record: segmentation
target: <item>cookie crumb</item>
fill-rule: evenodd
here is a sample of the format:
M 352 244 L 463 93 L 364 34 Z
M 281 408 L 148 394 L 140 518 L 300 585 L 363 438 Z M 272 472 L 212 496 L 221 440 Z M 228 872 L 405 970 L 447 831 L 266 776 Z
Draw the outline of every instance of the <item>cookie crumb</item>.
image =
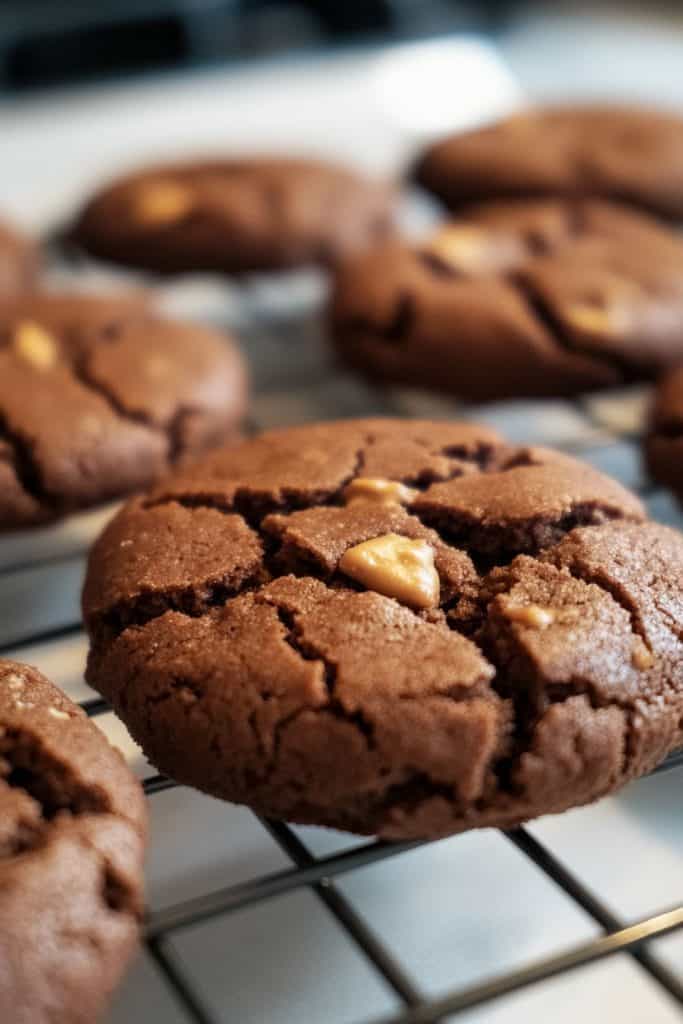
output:
M 413 540 L 394 533 L 390 533 L 356 545 L 345 552 L 339 563 L 339 569 L 345 574 L 372 590 L 412 607 L 423 609 L 438 606 L 440 594 L 440 580 L 434 565 L 434 550 L 426 541 L 419 539 Z
M 13 349 L 20 358 L 38 370 L 45 371 L 52 369 L 57 364 L 58 351 L 54 339 L 43 327 L 32 321 L 26 321 L 19 324 L 13 334 Z
M 588 304 L 577 304 L 570 307 L 567 311 L 567 319 L 571 326 L 586 333 L 602 335 L 615 335 L 627 330 L 629 326 L 629 319 L 624 310 L 617 307 L 602 308 Z
M 556 618 L 556 612 L 552 609 L 535 604 L 525 605 L 519 605 L 509 604 L 504 607 L 503 614 L 509 619 L 514 622 L 518 622 L 531 628 L 538 629 L 543 629 L 553 624 Z
M 350 482 L 345 489 L 343 495 L 346 506 L 362 502 L 369 502 L 382 505 L 407 505 L 416 499 L 420 492 L 399 482 L 380 478 L 374 478 L 358 477 Z

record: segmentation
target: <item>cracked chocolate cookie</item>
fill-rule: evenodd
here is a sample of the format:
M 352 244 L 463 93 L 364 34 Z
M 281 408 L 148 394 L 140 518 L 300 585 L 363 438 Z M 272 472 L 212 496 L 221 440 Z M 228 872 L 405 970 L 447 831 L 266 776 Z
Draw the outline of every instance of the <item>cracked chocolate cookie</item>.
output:
M 276 817 L 391 837 L 434 836 L 487 825 L 508 825 L 596 799 L 650 768 L 683 740 L 683 537 L 646 520 L 637 498 L 589 466 L 550 450 L 510 447 L 489 430 L 469 424 L 368 420 L 274 431 L 209 457 L 126 506 L 98 540 L 91 554 L 82 604 L 91 640 L 87 678 L 115 707 L 154 764 L 177 780 Z
M 343 263 L 335 277 L 331 309 L 331 332 L 338 351 L 346 362 L 375 379 L 442 391 L 473 400 L 572 394 L 654 377 L 683 359 L 683 243 L 675 233 L 645 215 L 606 202 L 590 201 L 538 201 L 484 204 L 443 227 L 419 246 L 390 241 Z
M 674 492 L 681 503 L 683 503 L 683 365 L 663 378 L 658 387 L 650 419 L 650 425 L 645 447 L 647 467 L 653 478 Z
M 34 284 L 39 270 L 40 260 L 37 247 L 5 222 L 0 222 L 0 298 L 16 292 L 25 291 Z
M 674 220 L 683 217 L 683 119 L 672 114 L 630 107 L 588 106 L 532 109 L 479 129 L 447 137 L 428 148 L 412 171 L 416 181 L 453 209 L 471 201 L 548 196 L 597 197 L 619 200 Z
M 75 509 L 86 507 L 144 488 L 176 464 L 229 438 L 236 432 L 246 406 L 246 386 L 244 362 L 230 339 L 200 327 L 162 319 L 139 297 L 110 298 L 79 295 L 37 294 L 0 303 L 0 531 L 49 521 Z
M 119 754 L 80 709 L 33 668 L 0 659 L 0 1019 L 15 1024 L 85 1024 L 98 1020 L 136 947 L 143 906 L 143 859 L 148 825 L 143 793 Z
M 349 169 L 316 161 L 275 158 L 252 158 L 189 163 L 148 168 L 117 181 L 93 197 L 79 215 L 68 240 L 99 259 L 160 272 L 209 271 L 241 273 L 282 269 L 317 263 L 330 264 L 340 256 L 387 235 L 392 225 L 393 194 L 389 186 L 366 179 Z

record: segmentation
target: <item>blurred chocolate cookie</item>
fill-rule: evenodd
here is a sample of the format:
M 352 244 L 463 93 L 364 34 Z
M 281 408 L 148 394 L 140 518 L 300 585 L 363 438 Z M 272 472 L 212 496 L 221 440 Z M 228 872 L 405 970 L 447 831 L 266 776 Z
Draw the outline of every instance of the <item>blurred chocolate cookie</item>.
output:
M 143 792 L 118 753 L 82 711 L 32 667 L 0 659 L 0 1020 L 25 1024 L 81 1024 L 98 1020 L 136 947 L 143 908 L 143 858 L 148 826 Z
M 254 807 L 261 814 L 392 837 L 435 836 L 482 826 L 504 826 L 594 800 L 649 769 L 683 741 L 682 536 L 647 521 L 637 497 L 587 465 L 547 449 L 511 447 L 479 425 L 367 419 L 273 431 L 210 456 L 124 507 L 91 550 L 83 608 L 91 639 L 88 679 L 114 706 L 155 765 L 184 784 Z
M 660 383 L 655 397 L 646 444 L 646 458 L 647 466 L 653 478 L 673 491 L 683 504 L 683 365 L 664 377 Z
M 236 434 L 247 400 L 244 362 L 230 339 L 204 328 L 160 318 L 141 297 L 99 297 L 80 295 L 36 294 L 0 303 L 0 531 L 52 520 L 70 511 L 124 495 L 148 485 L 175 465 Z
M 40 266 L 40 257 L 38 247 L 31 241 L 4 222 L 0 222 L 0 301 L 6 296 L 13 293 L 25 291 L 34 285 Z
M 528 396 L 568 395 L 654 377 L 683 359 L 683 241 L 671 230 L 643 213 L 597 200 L 576 201 L 540 200 L 524 202 L 492 203 L 474 207 L 420 244 L 388 242 L 345 262 L 337 271 L 333 286 L 331 324 L 333 338 L 342 359 L 377 380 L 433 389 L 475 400 Z
M 445 138 L 428 148 L 415 165 L 413 178 L 453 210 L 473 200 L 550 196 L 609 198 L 626 202 L 672 219 L 683 218 L 683 119 L 672 114 L 631 107 L 613 106 L 569 106 L 532 109 L 485 127 Z
M 148 168 L 114 182 L 89 200 L 69 234 L 69 240 L 94 256 L 117 263 L 161 272 L 214 271 L 239 274 L 252 271 L 281 269 L 319 263 L 326 264 L 387 234 L 391 228 L 393 200 L 392 189 L 343 167 L 316 161 L 272 157 L 214 160 Z

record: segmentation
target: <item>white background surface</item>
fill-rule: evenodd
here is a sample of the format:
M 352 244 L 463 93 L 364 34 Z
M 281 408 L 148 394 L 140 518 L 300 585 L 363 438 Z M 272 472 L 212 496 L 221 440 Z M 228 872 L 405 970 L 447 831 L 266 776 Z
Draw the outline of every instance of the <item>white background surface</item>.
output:
M 307 65 L 288 63 L 232 74 L 208 72 L 191 79 L 168 78 L 0 105 L 2 208 L 30 227 L 41 228 L 61 220 L 88 186 L 126 166 L 165 153 L 253 148 L 311 151 L 352 160 L 378 173 L 400 168 L 423 136 L 423 112 L 428 112 L 430 130 L 439 131 L 502 112 L 519 102 L 519 89 L 491 51 L 476 43 L 455 41 L 427 50 L 404 50 L 394 58 L 369 54 Z M 499 833 L 483 832 L 443 841 L 342 878 L 340 887 L 429 995 L 467 985 L 596 936 L 596 926 Z M 198 983 L 217 1019 L 242 1024 L 365 1021 L 396 1009 L 395 1000 L 312 894 L 299 892 L 186 931 L 172 942 L 192 980 Z M 532 831 L 626 920 L 681 902 L 683 870 L 682 773 L 637 782 L 624 794 L 594 807 L 537 823 Z M 178 789 L 152 798 L 152 842 L 149 860 L 149 895 L 151 908 L 288 866 L 284 856 L 248 811 Z M 681 1014 L 628 957 L 622 956 L 457 1018 L 475 1024 L 675 1024 Z M 108 1024 L 180 1024 L 185 1020 L 148 959 L 142 957 L 116 999 Z M 17 656 L 34 663 L 79 700 L 88 694 L 81 677 L 86 645 L 79 634 L 17 651 Z M 68 619 L 82 565 L 76 562 L 64 594 L 62 569 L 47 587 L 33 582 L 24 599 L 33 618 L 45 601 Z M 120 725 L 110 714 L 98 720 L 140 773 L 150 773 Z M 300 830 L 315 852 L 330 852 L 350 840 L 315 830 Z M 683 935 L 661 942 L 661 955 L 683 976 Z M 179 285 L 179 303 L 217 294 L 215 284 L 205 290 Z M 545 53 L 548 62 L 560 59 L 566 39 L 561 26 Z M 0 583 L 0 607 L 10 608 L 15 591 Z M 544 422 L 567 425 L 564 409 L 555 417 L 543 409 Z M 522 41 L 509 40 L 512 56 L 521 61 Z M 287 418 L 266 397 L 270 417 Z M 536 83 L 547 81 L 548 65 L 536 70 Z M 522 434 L 529 421 L 526 411 L 518 421 Z M 218 302 L 229 301 L 221 286 Z

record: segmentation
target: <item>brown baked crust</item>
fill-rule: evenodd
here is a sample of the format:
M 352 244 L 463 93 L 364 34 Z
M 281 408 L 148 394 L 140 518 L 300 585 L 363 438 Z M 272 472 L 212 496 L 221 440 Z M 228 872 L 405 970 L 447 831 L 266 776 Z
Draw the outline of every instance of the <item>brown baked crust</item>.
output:
M 115 707 L 155 765 L 179 781 L 251 806 L 263 814 L 394 837 L 433 836 L 486 825 L 506 825 L 595 799 L 649 768 L 683 740 L 683 645 L 681 641 L 683 538 L 646 520 L 637 498 L 587 465 L 548 450 L 511 448 L 485 428 L 466 424 L 369 420 L 274 431 L 218 454 L 129 504 L 104 532 L 91 553 L 84 593 L 84 616 L 92 639 L 87 678 Z M 432 548 L 441 591 L 438 605 L 421 612 L 359 585 L 339 568 L 342 557 L 352 547 L 386 535 L 420 539 Z M 407 506 L 344 501 L 346 485 L 358 477 L 399 480 L 417 491 Z
M 6 222 L 0 221 L 0 297 L 5 297 L 14 293 L 25 291 L 34 285 L 39 272 L 41 260 L 38 247 L 26 237 L 20 234 Z
M 476 260 L 466 267 L 449 263 L 429 240 L 417 246 L 391 241 L 343 263 L 335 277 L 331 307 L 331 334 L 343 360 L 373 378 L 454 393 L 465 399 L 484 400 L 519 396 L 568 395 L 654 377 L 683 359 L 683 242 L 672 230 L 633 210 L 596 200 L 570 202 L 542 200 L 513 203 L 492 203 L 471 208 L 444 230 L 476 241 Z
M 328 264 L 391 231 L 394 201 L 393 191 L 388 185 L 367 179 L 347 168 L 314 160 L 255 157 L 242 159 L 219 159 L 149 167 L 117 180 L 93 196 L 77 217 L 68 239 L 100 259 L 161 272 L 216 271 L 239 274 L 253 271 L 282 269 L 312 263 Z M 192 196 L 186 210 L 167 221 L 149 223 L 139 216 L 137 201 L 142 189 L 159 184 L 183 187 Z
M 146 807 L 142 792 L 123 760 L 81 710 L 33 668 L 0 659 L 0 1019 L 19 1024 L 89 1024 L 100 1017 L 135 948 L 143 906 L 143 860 L 147 829 Z
M 480 129 L 447 137 L 428 148 L 412 170 L 415 180 L 453 209 L 471 201 L 542 196 L 590 196 L 617 199 L 672 219 L 683 217 L 683 120 L 675 115 L 644 108 L 600 105 L 594 106 L 566 106 L 532 109 Z
M 679 501 L 683 503 L 683 365 L 664 377 L 659 383 L 652 409 L 648 433 L 645 443 L 645 451 L 647 468 L 654 479 L 673 491 Z
M 110 298 L 81 295 L 36 294 L 4 301 L 0 307 L 0 531 L 50 521 L 70 511 L 129 494 L 150 484 L 171 467 L 235 435 L 245 410 L 247 389 L 244 363 L 232 340 L 202 327 L 161 319 L 140 296 Z

